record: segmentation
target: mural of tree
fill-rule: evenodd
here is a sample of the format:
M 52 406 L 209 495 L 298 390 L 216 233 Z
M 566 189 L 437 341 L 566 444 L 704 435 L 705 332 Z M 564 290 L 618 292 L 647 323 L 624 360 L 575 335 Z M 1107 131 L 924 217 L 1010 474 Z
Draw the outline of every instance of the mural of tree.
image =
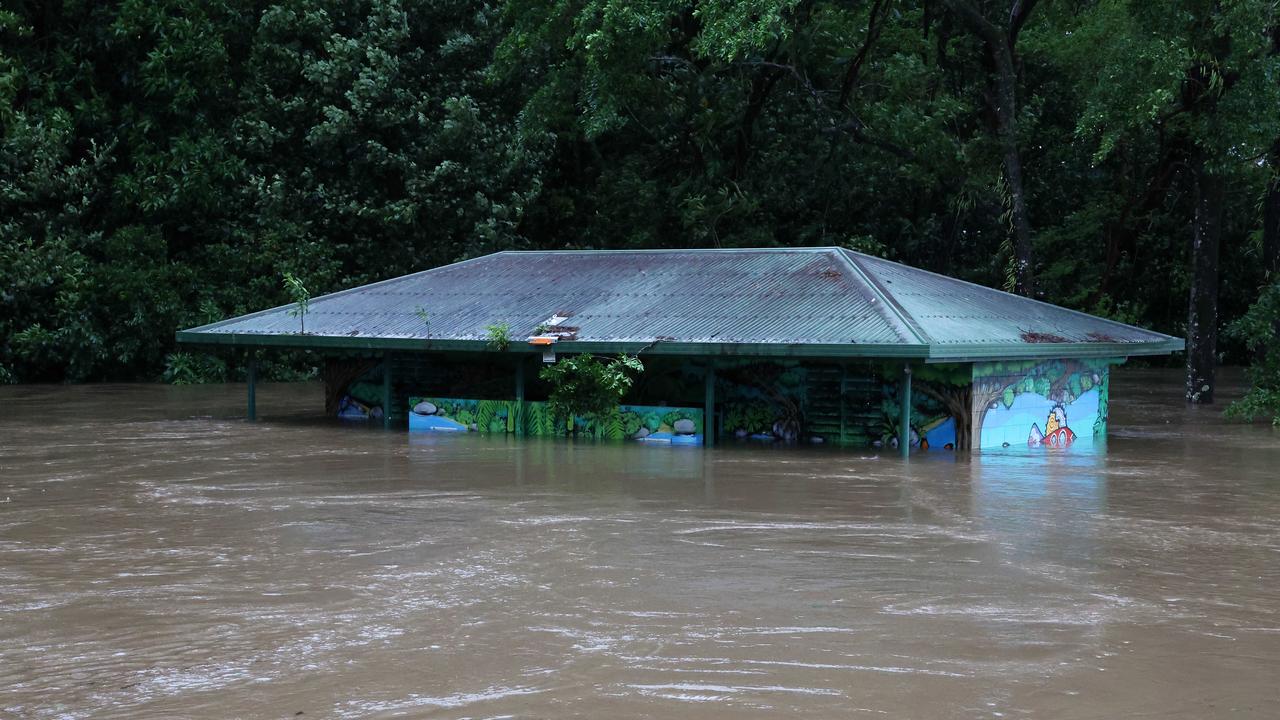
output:
M 913 387 L 942 405 L 953 419 L 955 427 L 955 450 L 969 450 L 972 445 L 972 416 L 974 386 L 971 366 L 966 364 L 924 365 L 914 369 Z

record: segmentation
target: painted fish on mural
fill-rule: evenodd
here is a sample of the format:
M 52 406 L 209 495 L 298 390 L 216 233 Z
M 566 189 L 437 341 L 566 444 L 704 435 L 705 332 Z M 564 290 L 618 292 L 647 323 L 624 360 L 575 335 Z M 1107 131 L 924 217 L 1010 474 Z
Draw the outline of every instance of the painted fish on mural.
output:
M 1028 446 L 1043 445 L 1053 447 L 1069 447 L 1077 436 L 1068 426 L 1064 407 L 1060 404 L 1053 406 L 1046 419 L 1045 428 L 1042 432 L 1037 423 L 1032 424 L 1028 439 Z

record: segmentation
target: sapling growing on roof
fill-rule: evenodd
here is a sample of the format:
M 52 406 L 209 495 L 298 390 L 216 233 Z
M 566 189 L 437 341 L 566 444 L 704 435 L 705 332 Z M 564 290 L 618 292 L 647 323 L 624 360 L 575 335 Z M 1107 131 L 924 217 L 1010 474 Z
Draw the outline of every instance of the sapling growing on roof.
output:
M 431 336 L 430 321 L 430 314 L 420 305 L 416 307 L 414 314 L 426 324 L 426 330 L 427 340 L 430 340 Z
M 510 344 L 510 327 L 509 323 L 503 322 L 488 325 L 486 328 L 486 334 L 489 346 L 498 351 L 503 351 L 507 350 Z
M 298 317 L 300 321 L 300 334 L 306 334 L 305 327 L 305 315 L 309 312 L 310 293 L 300 279 L 291 273 L 286 272 L 283 277 L 283 285 L 295 305 L 288 313 L 292 316 Z

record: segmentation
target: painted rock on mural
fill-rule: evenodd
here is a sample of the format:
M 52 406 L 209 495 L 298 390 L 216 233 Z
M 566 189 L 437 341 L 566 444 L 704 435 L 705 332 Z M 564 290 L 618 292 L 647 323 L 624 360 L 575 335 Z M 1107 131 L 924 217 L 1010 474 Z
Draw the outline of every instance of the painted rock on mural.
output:
M 673 429 L 677 434 L 686 435 L 690 435 L 696 433 L 696 426 L 693 420 L 689 419 L 678 419 L 673 425 Z
M 439 409 L 432 403 L 428 401 L 422 401 L 413 407 L 413 413 L 420 415 L 434 415 Z

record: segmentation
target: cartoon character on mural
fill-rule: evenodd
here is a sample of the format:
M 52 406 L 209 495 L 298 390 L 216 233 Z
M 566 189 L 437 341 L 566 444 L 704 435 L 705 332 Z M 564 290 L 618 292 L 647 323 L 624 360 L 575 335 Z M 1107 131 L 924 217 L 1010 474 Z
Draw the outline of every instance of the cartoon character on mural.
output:
M 1068 426 L 1064 407 L 1059 403 L 1051 409 L 1045 421 L 1045 428 L 1042 432 L 1037 423 L 1032 424 L 1028 440 L 1028 446 L 1043 445 L 1051 447 L 1064 448 L 1070 446 L 1077 435 Z

